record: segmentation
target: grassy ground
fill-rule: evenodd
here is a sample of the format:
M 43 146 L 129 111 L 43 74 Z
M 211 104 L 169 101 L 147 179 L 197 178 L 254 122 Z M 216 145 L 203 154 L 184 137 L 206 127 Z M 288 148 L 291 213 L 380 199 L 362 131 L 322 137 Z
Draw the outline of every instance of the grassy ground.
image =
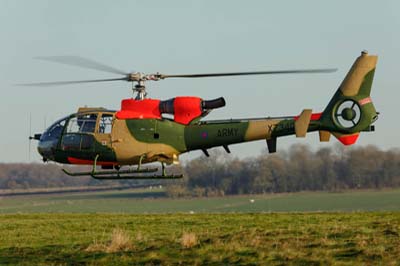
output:
M 190 199 L 167 199 L 164 191 L 155 189 L 88 193 L 77 193 L 53 195 L 6 197 L 0 198 L 0 265 L 356 265 L 400 265 L 400 190 L 368 191 L 356 191 L 341 193 L 306 193 L 248 196 Z
M 205 212 L 209 213 L 234 212 L 282 212 L 323 211 L 400 211 L 400 190 L 366 191 L 354 191 L 339 193 L 320 193 L 314 192 L 286 194 L 247 196 L 188 199 L 173 199 L 165 198 L 164 190 L 130 190 L 102 192 L 60 194 L 56 195 L 27 196 L 7 197 L 0 198 L 0 213 L 35 213 L 39 212 L 96 213 L 100 212 L 127 213 L 148 213 Z
M 129 214 L 6 214 L 0 215 L 0 265 L 150 265 L 316 265 L 397 265 L 400 257 L 400 214 L 387 212 L 381 213 L 306 213 L 254 214 L 149 214 L 145 215 Z M 123 236 L 115 236 L 115 228 Z

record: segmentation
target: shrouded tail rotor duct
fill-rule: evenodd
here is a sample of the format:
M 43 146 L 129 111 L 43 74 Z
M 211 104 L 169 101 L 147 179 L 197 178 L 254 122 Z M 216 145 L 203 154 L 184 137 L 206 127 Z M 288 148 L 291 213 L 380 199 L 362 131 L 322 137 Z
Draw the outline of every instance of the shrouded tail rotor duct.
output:
M 335 111 L 334 112 L 334 122 L 340 127 L 344 129 L 347 129 L 355 127 L 360 122 L 361 118 L 361 109 L 359 105 L 357 102 L 351 99 L 347 99 L 342 102 L 337 106 Z

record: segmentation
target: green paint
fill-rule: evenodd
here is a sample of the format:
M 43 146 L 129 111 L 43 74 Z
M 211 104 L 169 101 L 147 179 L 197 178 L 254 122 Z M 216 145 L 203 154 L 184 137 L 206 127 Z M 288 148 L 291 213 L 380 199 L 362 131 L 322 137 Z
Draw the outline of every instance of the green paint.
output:
M 212 147 L 225 145 L 243 142 L 245 141 L 245 135 L 248 128 L 249 122 L 247 121 L 236 122 L 232 122 L 228 120 L 216 123 L 211 121 L 195 125 L 188 125 L 185 129 L 185 140 L 188 150 L 203 149 L 207 149 Z
M 114 150 L 107 146 L 100 143 L 94 138 L 93 134 L 85 133 L 73 133 L 78 136 L 92 138 L 92 142 L 90 146 L 85 149 L 81 147 L 74 150 L 62 150 L 61 143 L 63 141 L 60 141 L 55 152 L 55 161 L 63 163 L 69 163 L 68 158 L 69 157 L 77 158 L 85 160 L 94 160 L 97 154 L 99 156 L 98 161 L 116 162 L 116 156 Z
M 362 96 L 367 97 L 370 95 L 371 90 L 374 76 L 375 70 L 375 68 L 369 72 L 365 75 L 364 80 L 361 86 L 358 94 Z
M 286 120 L 282 120 L 272 128 L 271 137 L 278 137 L 290 135 L 293 135 L 295 131 L 295 124 L 293 119 L 284 119 Z
M 186 147 L 184 139 L 184 130 L 185 126 L 181 124 L 165 119 L 161 120 L 153 119 L 127 119 L 126 123 L 129 130 L 132 135 L 136 140 L 147 143 L 157 143 L 169 145 L 181 152 L 186 151 Z

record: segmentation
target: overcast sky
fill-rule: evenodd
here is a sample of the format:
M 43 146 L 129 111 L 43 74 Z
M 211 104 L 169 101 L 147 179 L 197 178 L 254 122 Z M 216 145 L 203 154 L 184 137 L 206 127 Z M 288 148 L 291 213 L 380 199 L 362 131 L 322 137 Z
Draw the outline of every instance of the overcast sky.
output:
M 227 102 L 227 106 L 210 114 L 208 119 L 255 117 L 299 114 L 305 108 L 312 108 L 315 112 L 322 111 L 344 77 L 353 62 L 363 49 L 379 56 L 372 95 L 376 108 L 382 113 L 376 124 L 376 133 L 362 133 L 357 145 L 375 144 L 385 149 L 400 147 L 399 133 L 400 129 L 398 104 L 400 96 L 399 65 L 400 29 L 400 1 L 227 1 L 108 1 L 0 0 L 0 107 L 2 118 L 0 145 L 0 162 L 28 162 L 29 115 L 32 115 L 32 133 L 40 132 L 57 119 L 77 110 L 79 106 L 101 106 L 118 110 L 121 99 L 131 97 L 131 84 L 122 82 L 52 87 L 20 87 L 13 84 L 29 82 L 105 78 L 115 78 L 112 74 L 35 60 L 35 56 L 66 55 L 84 56 L 127 71 L 178 73 L 265 70 L 303 68 L 336 67 L 340 70 L 331 74 L 213 78 L 198 80 L 167 80 L 147 84 L 149 97 L 165 99 L 180 95 L 195 95 L 208 99 L 224 96 Z M 266 147 L 265 141 L 231 146 L 232 153 L 237 156 L 257 155 Z M 296 142 L 308 144 L 314 148 L 322 146 L 318 141 L 318 134 L 309 134 L 306 139 L 284 138 L 278 140 L 278 151 Z M 40 161 L 36 149 L 32 144 L 32 161 Z

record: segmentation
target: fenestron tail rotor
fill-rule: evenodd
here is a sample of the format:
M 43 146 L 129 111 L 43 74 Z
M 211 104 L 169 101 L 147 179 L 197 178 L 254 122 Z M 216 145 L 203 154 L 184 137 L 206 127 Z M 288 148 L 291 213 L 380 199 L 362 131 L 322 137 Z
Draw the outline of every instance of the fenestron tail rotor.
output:
M 178 74 L 163 74 L 159 73 L 151 74 L 147 74 L 136 72 L 128 73 L 120 70 L 86 58 L 77 56 L 47 56 L 45 57 L 36 57 L 36 59 L 59 63 L 72 66 L 76 66 L 120 75 L 123 77 L 103 79 L 95 79 L 70 81 L 41 82 L 18 84 L 25 86 L 52 86 L 67 85 L 85 83 L 107 82 L 114 81 L 122 81 L 137 82 L 133 90 L 137 92 L 136 99 L 143 99 L 147 96 L 145 85 L 145 81 L 157 81 L 169 78 L 200 78 L 221 77 L 236 76 L 259 75 L 297 74 L 329 73 L 335 72 L 338 69 L 332 68 L 306 69 L 283 70 L 261 71 L 239 72 L 211 73 Z

